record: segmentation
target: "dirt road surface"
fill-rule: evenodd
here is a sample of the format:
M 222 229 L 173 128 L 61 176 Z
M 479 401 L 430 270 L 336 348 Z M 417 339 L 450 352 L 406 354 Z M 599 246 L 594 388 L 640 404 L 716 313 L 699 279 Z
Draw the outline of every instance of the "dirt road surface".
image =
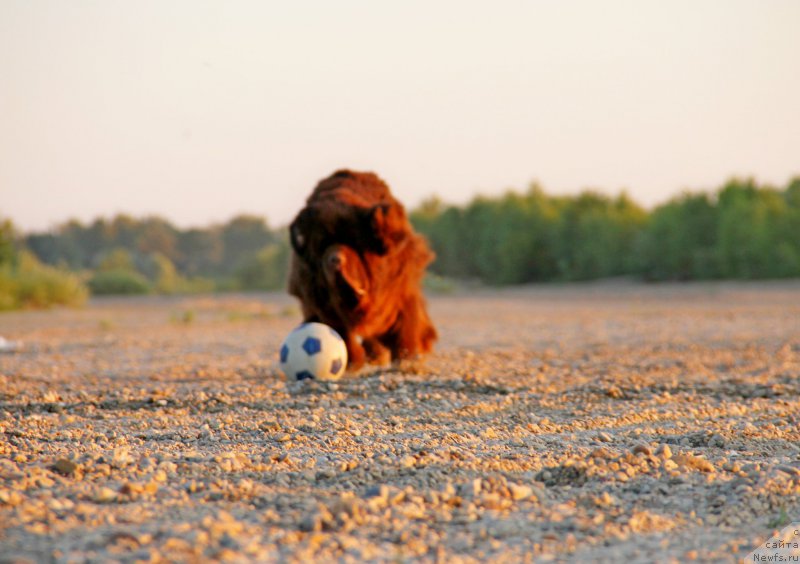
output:
M 435 353 L 423 362 L 366 370 L 335 383 L 287 382 L 276 369 L 280 341 L 300 319 L 295 302 L 282 294 L 96 300 L 84 309 L 0 314 L 0 336 L 24 342 L 20 352 L 0 354 L 0 562 L 411 561 L 443 562 L 736 561 L 800 515 L 800 283 L 648 285 L 609 283 L 431 295 L 431 312 L 442 336 Z

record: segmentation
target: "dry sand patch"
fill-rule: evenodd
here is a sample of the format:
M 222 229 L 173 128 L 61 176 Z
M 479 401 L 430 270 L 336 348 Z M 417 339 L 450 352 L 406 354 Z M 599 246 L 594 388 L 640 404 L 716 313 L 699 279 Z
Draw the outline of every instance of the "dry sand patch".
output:
M 0 356 L 0 561 L 264 561 L 397 560 L 454 561 L 733 561 L 800 514 L 800 283 L 702 284 L 650 286 L 618 283 L 539 287 L 430 297 L 431 309 L 443 339 L 427 362 L 366 371 L 332 385 L 286 383 L 276 370 L 278 344 L 299 319 L 292 300 L 280 295 L 100 300 L 83 310 L 0 314 L 0 335 L 26 342 L 22 352 Z

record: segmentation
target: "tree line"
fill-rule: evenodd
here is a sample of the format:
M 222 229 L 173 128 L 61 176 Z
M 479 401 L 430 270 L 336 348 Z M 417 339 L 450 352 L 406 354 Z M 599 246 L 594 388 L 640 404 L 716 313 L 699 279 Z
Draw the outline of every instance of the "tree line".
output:
M 465 206 L 444 205 L 437 197 L 429 200 L 411 213 L 414 224 L 429 240 L 438 257 L 431 270 L 443 276 L 476 280 L 489 284 L 516 284 L 543 281 L 571 281 L 630 275 L 649 281 L 800 277 L 800 178 L 793 179 L 783 189 L 759 185 L 753 180 L 732 179 L 713 193 L 684 193 L 648 212 L 624 193 L 614 197 L 588 191 L 576 196 L 548 196 L 535 184 L 526 193 L 509 192 L 498 198 L 477 197 Z
M 283 286 L 286 275 L 289 248 L 284 229 L 271 229 L 263 217 L 248 215 L 237 216 L 226 223 L 205 228 L 179 229 L 164 218 L 150 217 L 138 219 L 121 214 L 110 219 L 100 218 L 88 224 L 71 220 L 49 231 L 19 235 L 9 221 L 0 224 L 0 294 L 6 293 L 6 307 L 68 302 L 62 299 L 50 300 L 43 295 L 31 299 L 31 292 L 23 289 L 32 285 L 19 282 L 47 271 L 50 278 L 69 277 L 70 285 L 76 276 L 91 294 L 188 293 L 213 291 L 279 289 Z M 14 292 L 21 295 L 14 299 L 7 297 Z M 1 294 L 0 309 L 4 309 Z
M 432 273 L 449 279 L 472 280 L 496 286 L 544 281 L 572 281 L 629 275 L 650 281 L 800 277 L 800 177 L 781 188 L 759 185 L 753 180 L 733 179 L 712 193 L 684 193 L 648 212 L 624 193 L 613 197 L 588 190 L 576 196 L 549 196 L 536 184 L 523 193 L 511 191 L 499 197 L 477 197 L 464 206 L 449 205 L 433 197 L 409 213 L 414 226 L 427 237 L 438 257 L 431 267 Z M 51 293 L 59 294 L 61 275 L 70 294 L 82 299 L 81 285 L 95 294 L 160 292 L 175 293 L 221 290 L 283 289 L 290 252 L 285 228 L 272 229 L 265 218 L 254 215 L 240 215 L 225 223 L 204 228 L 179 229 L 163 218 L 119 215 L 85 224 L 73 219 L 47 232 L 18 234 L 9 220 L 0 223 L 0 308 L 49 301 L 39 286 L 46 280 Z

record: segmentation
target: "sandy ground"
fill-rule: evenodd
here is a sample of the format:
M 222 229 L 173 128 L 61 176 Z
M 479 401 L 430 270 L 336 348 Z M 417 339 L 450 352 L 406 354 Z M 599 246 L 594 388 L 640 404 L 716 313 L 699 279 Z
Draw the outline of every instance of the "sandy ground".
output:
M 424 362 L 362 372 L 334 384 L 286 382 L 277 370 L 277 347 L 299 318 L 292 300 L 282 295 L 98 300 L 81 310 L 0 314 L 0 335 L 25 342 L 22 352 L 0 355 L 0 562 L 392 561 L 495 562 L 540 561 L 735 561 L 800 515 L 800 282 L 760 284 L 641 285 L 618 283 L 542 287 L 430 297 L 431 311 L 442 337 L 436 352 Z

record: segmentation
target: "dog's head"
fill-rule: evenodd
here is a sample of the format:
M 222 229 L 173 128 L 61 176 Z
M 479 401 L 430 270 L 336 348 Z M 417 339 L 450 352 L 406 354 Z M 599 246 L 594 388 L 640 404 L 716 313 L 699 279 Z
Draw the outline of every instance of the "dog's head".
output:
M 402 206 L 395 203 L 383 203 L 370 207 L 362 207 L 342 204 L 334 199 L 327 199 L 307 205 L 298 215 L 290 226 L 290 240 L 294 251 L 304 263 L 316 284 L 324 284 L 329 294 L 340 302 L 340 306 L 350 311 L 363 310 L 369 305 L 374 273 L 369 264 L 391 253 L 392 249 L 407 235 L 407 221 Z

